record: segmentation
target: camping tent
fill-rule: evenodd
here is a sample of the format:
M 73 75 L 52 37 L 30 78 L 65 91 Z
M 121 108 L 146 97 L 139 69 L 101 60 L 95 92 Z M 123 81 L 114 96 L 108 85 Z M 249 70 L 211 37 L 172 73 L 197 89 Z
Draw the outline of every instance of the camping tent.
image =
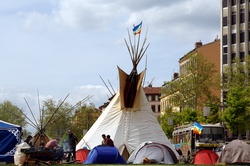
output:
M 126 162 L 119 153 L 117 149 L 117 148 L 110 146 L 105 146 L 101 145 L 92 149 L 89 153 L 89 154 L 83 164 L 126 164 Z
M 216 153 L 217 152 L 215 152 L 211 150 L 200 150 L 199 153 L 198 151 L 194 157 L 194 164 L 201 164 L 205 165 L 209 164 L 212 165 L 216 164 L 219 157 Z
M 80 162 L 81 163 L 83 163 L 86 159 L 90 151 L 91 150 L 85 149 L 80 149 L 76 151 L 76 160 Z
M 13 163 L 14 161 L 14 156 L 16 149 L 16 145 L 18 145 L 21 141 L 21 135 L 22 129 L 20 126 L 6 122 L 0 120 L 0 162 Z
M 120 88 L 109 104 L 102 113 L 101 115 L 88 131 L 77 145 L 76 150 L 83 148 L 85 146 L 91 149 L 96 146 L 101 144 L 102 139 L 101 135 L 103 134 L 110 135 L 123 158 L 127 160 L 131 152 L 143 142 L 147 141 L 151 141 L 160 143 L 165 145 L 171 148 L 175 153 L 178 156 L 177 152 L 175 151 L 167 137 L 160 126 L 153 112 L 144 92 L 142 87 L 142 83 L 144 72 L 139 73 L 138 75 L 136 67 L 144 54 L 146 50 L 143 50 L 144 46 L 146 42 L 146 36 L 141 49 L 137 48 L 136 44 L 129 49 L 128 42 L 126 42 L 131 57 L 133 68 L 130 74 L 127 74 L 119 68 L 118 68 L 120 83 Z M 135 51 L 133 50 L 142 50 L 140 51 Z M 138 46 L 139 44 L 139 38 L 138 40 Z
M 130 164 L 141 164 L 144 158 L 150 159 L 151 163 L 164 164 L 174 164 L 178 162 L 177 158 L 175 154 L 171 148 L 165 145 L 159 143 L 153 142 L 144 142 L 137 147 L 130 156 L 127 162 Z
M 234 140 L 230 142 L 225 146 L 225 147 L 221 153 L 221 155 L 219 157 L 218 162 L 221 163 L 231 164 L 250 163 L 250 145 L 241 140 Z

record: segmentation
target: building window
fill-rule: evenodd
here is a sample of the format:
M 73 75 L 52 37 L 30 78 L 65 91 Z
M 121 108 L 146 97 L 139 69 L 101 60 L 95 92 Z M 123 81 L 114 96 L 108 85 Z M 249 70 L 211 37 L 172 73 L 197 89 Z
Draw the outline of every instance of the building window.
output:
M 227 0 L 223 0 L 222 4 L 223 8 L 227 7 Z
M 236 13 L 232 14 L 231 18 L 232 20 L 231 21 L 231 25 L 235 25 L 236 23 L 236 14 L 234 14 Z
M 243 43 L 245 40 L 245 33 L 244 32 L 240 32 L 240 43 Z
M 151 101 L 157 101 L 155 99 L 155 95 L 151 95 Z
M 223 27 L 227 26 L 227 16 L 226 16 L 224 17 L 223 18 Z
M 245 52 L 240 52 L 240 61 L 243 62 L 245 61 Z
M 245 2 L 245 0 L 240 0 L 240 4 L 246 3 Z
M 227 47 L 223 47 L 223 53 L 227 53 Z
M 155 105 L 152 105 L 151 107 L 153 112 L 155 112 Z
M 158 105 L 158 112 L 161 112 L 160 105 Z
M 232 34 L 231 35 L 231 44 L 236 44 L 236 34 L 234 33 Z
M 236 0 L 232 0 L 231 3 L 232 6 L 236 5 Z
M 227 64 L 227 54 L 223 54 L 223 64 Z
M 226 45 L 227 45 L 227 35 L 224 35 L 223 38 L 223 46 Z
M 231 63 L 234 63 L 236 55 L 237 54 L 233 53 L 231 55 Z
M 240 13 L 240 23 L 244 23 L 245 21 L 245 13 Z

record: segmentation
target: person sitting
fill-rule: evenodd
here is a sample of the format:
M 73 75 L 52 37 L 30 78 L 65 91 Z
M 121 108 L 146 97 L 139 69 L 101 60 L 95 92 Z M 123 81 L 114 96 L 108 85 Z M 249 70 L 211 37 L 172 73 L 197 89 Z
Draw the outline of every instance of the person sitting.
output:
M 109 146 L 114 146 L 114 142 L 113 141 L 110 137 L 110 135 L 107 135 L 106 144 Z
M 61 147 L 58 145 L 59 139 L 53 139 L 49 141 L 48 141 L 45 146 L 45 148 L 52 149 L 57 149 Z
M 106 135 L 104 134 L 102 134 L 102 137 L 103 139 L 101 143 L 103 145 L 107 145 L 106 140 Z

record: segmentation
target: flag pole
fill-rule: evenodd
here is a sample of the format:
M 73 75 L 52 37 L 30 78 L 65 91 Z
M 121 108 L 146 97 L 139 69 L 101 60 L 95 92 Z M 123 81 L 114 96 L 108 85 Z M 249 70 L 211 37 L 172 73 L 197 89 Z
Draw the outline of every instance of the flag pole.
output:
M 134 49 L 133 62 L 134 67 L 135 66 L 136 52 L 136 43 L 135 45 L 136 41 L 136 34 L 134 34 L 134 44 L 133 45 Z
M 138 51 L 140 38 L 141 33 L 140 31 L 137 43 L 136 54 L 136 58 L 138 61 L 139 54 L 138 56 Z

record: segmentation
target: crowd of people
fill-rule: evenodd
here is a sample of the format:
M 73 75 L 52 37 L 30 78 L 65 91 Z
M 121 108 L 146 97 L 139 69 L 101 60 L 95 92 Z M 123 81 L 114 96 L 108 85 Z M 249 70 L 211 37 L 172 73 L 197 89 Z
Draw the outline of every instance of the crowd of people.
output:
M 74 160 L 76 160 L 76 146 L 78 142 L 78 138 L 75 136 L 71 130 L 68 130 L 67 135 L 68 135 L 67 138 L 68 147 L 66 151 L 65 152 L 67 155 L 67 160 L 68 162 Z M 50 140 L 45 144 L 44 145 L 42 141 L 40 144 L 40 148 L 43 148 L 57 150 L 58 148 L 58 150 L 62 148 L 59 144 L 60 139 L 58 138 L 56 139 L 52 139 Z M 23 141 L 26 142 L 30 147 L 34 147 L 34 145 L 32 143 L 32 138 L 34 138 L 30 135 L 28 135 L 26 139 Z
M 67 160 L 68 162 L 74 160 L 76 160 L 76 146 L 78 142 L 78 138 L 75 136 L 71 130 L 68 130 L 67 135 L 68 135 L 67 139 L 68 147 L 66 151 L 67 155 Z M 62 148 L 59 144 L 59 140 L 60 141 L 57 137 L 57 139 L 53 139 L 49 140 L 46 144 L 41 147 L 43 147 L 47 149 L 54 149 L 54 150 Z M 114 147 L 114 142 L 109 135 L 102 134 L 102 140 L 101 145 L 105 145 Z M 32 147 L 32 138 L 34 138 L 30 135 L 23 141 L 25 142 Z

